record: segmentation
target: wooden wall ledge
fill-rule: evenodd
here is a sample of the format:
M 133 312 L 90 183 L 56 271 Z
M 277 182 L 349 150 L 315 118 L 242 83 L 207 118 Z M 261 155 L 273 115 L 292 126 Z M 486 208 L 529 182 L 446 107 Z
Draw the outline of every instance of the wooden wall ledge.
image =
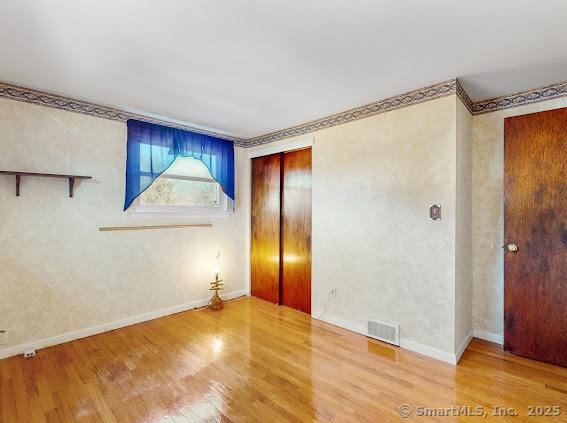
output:
M 16 177 L 16 196 L 20 196 L 20 182 L 22 176 L 29 177 L 40 177 L 57 178 L 61 178 L 68 179 L 69 189 L 69 196 L 71 199 L 74 195 L 75 180 L 80 179 L 91 179 L 91 176 L 73 175 L 56 174 L 38 173 L 29 172 L 7 171 L 0 171 L 0 175 L 11 175 Z
M 116 231 L 130 231 L 145 230 L 168 229 L 186 228 L 197 227 L 213 227 L 212 223 L 199 223 L 197 224 L 189 224 L 167 225 L 163 225 L 141 226 L 129 226 L 107 227 L 99 227 L 99 232 Z

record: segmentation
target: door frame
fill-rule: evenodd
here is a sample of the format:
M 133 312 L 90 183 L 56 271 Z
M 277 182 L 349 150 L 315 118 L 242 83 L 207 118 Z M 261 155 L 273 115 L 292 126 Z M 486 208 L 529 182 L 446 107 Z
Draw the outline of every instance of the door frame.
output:
M 248 157 L 250 160 L 254 158 L 264 156 L 306 148 L 314 146 L 315 142 L 314 137 L 305 139 L 272 145 L 272 143 L 247 148 L 248 152 Z
M 251 243 L 252 197 L 252 159 L 264 156 L 307 148 L 311 148 L 313 158 L 315 142 L 315 137 L 279 143 L 270 143 L 246 149 L 248 153 L 247 159 L 248 165 L 248 180 L 247 197 L 249 206 L 247 212 L 247 260 L 246 287 L 247 295 L 251 297 Z M 311 269 L 311 293 L 313 299 L 313 260 L 312 258 Z M 311 246 L 311 251 L 313 251 L 313 242 Z M 313 316 L 313 307 L 311 311 L 311 316 Z M 313 166 L 312 173 L 313 175 Z

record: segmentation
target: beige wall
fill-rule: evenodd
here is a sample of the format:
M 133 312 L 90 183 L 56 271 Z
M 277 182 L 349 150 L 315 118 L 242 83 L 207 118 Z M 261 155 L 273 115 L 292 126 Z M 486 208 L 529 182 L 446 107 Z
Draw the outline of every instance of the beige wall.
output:
M 473 117 L 461 101 L 457 98 L 456 116 L 457 120 L 456 153 L 456 230 L 455 234 L 456 252 L 455 281 L 455 346 L 457 354 L 461 354 L 470 339 L 473 330 L 472 315 L 472 258 L 472 155 Z
M 473 121 L 473 196 L 472 200 L 473 210 L 473 298 L 473 311 L 475 335 L 502 343 L 503 329 L 503 172 L 504 168 L 503 157 L 504 118 L 563 107 L 567 107 L 567 97 L 545 102 L 474 116 Z
M 313 225 L 313 298 L 314 318 L 324 310 L 322 318 L 355 330 L 362 330 L 365 317 L 370 316 L 400 322 L 407 347 L 415 347 L 412 342 L 458 353 L 473 329 L 475 336 L 501 342 L 503 331 L 503 125 L 505 117 L 552 109 L 567 106 L 567 98 L 560 99 L 474 116 L 453 96 L 274 143 L 281 144 L 311 137 L 315 139 L 313 154 Z M 439 226 L 428 226 L 423 209 L 436 200 L 443 204 L 443 220 Z M 455 238 L 452 248 L 445 238 L 453 225 Z M 328 292 L 334 285 L 338 288 L 336 300 L 329 300 Z M 447 284 L 451 268 L 454 272 L 454 288 Z M 449 336 L 446 329 L 454 322 L 454 334 Z M 431 249 L 430 254 L 424 254 L 423 247 Z M 452 166 L 455 175 L 447 173 Z M 449 307 L 444 301 L 455 301 Z M 457 185 L 451 193 L 452 182 Z
M 80 183 L 74 199 L 67 198 L 65 181 L 38 179 L 23 180 L 21 198 L 13 196 L 14 180 L 4 176 L 0 182 L 0 199 L 2 203 L 0 273 L 2 278 L 0 324 L 9 331 L 10 346 L 53 336 L 208 297 L 207 282 L 217 249 L 222 251 L 227 291 L 247 289 L 249 237 L 249 153 L 237 148 L 237 212 L 228 219 L 215 221 L 215 228 L 146 232 L 99 233 L 97 227 L 139 223 L 136 218 L 121 211 L 124 187 L 125 124 L 17 102 L 0 100 L 0 168 L 94 175 L 94 181 Z M 370 316 L 401 323 L 402 345 L 435 355 L 439 351 L 449 357 L 455 351 L 455 270 L 456 96 L 447 97 L 317 132 L 313 158 L 313 307 L 316 318 L 326 309 L 325 318 L 343 320 L 360 327 Z M 427 208 L 434 202 L 443 204 L 443 221 L 430 222 Z M 330 288 L 337 287 L 337 298 L 328 304 Z
M 93 175 L 94 180 L 78 184 L 74 199 L 69 199 L 66 180 L 22 178 L 21 197 L 16 197 L 14 177 L 0 176 L 0 328 L 8 330 L 9 344 L 0 347 L 0 355 L 3 348 L 58 335 L 209 297 L 208 284 L 217 251 L 221 251 L 226 293 L 247 289 L 248 273 L 247 255 L 249 167 L 246 152 L 236 148 L 237 210 L 230 218 L 215 220 L 212 228 L 125 232 L 98 232 L 99 226 L 149 224 L 122 212 L 124 189 L 126 126 L 122 123 L 0 98 L 0 169 Z
M 472 117 L 454 95 L 275 143 L 281 144 L 313 137 L 313 316 L 362 332 L 368 316 L 401 323 L 402 346 L 451 361 L 474 327 L 476 335 L 499 341 L 502 334 L 503 274 L 502 267 L 503 117 L 567 106 L 567 98 Z M 116 233 L 99 233 L 97 227 L 146 223 L 121 211 L 124 186 L 125 124 L 8 100 L 0 100 L 0 168 L 94 175 L 94 180 L 78 185 L 75 198 L 68 199 L 66 181 L 43 179 L 23 179 L 21 197 L 14 197 L 14 178 L 0 175 L 0 328 L 8 330 L 9 344 L 1 349 L 207 298 L 207 283 L 216 252 L 221 249 L 227 292 L 248 290 L 249 278 L 249 200 L 250 184 L 249 151 L 236 148 L 237 210 L 230 218 L 214 221 L 214 228 Z M 435 202 L 443 205 L 443 221 L 430 222 L 427 207 Z M 337 298 L 329 298 L 330 289 L 337 287 Z
M 282 144 L 313 137 L 313 272 L 312 286 L 313 316 L 356 330 L 362 330 L 369 316 L 400 323 L 402 346 L 445 358 L 454 354 L 455 261 L 456 97 L 453 95 L 278 142 Z M 429 218 L 429 205 L 439 202 L 443 208 L 443 220 L 433 223 Z M 336 298 L 330 300 L 329 291 L 334 287 L 338 288 Z

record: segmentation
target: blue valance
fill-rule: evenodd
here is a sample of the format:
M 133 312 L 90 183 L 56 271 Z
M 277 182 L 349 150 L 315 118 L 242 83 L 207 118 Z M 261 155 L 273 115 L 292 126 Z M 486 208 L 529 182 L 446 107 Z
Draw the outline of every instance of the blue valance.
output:
M 234 202 L 235 197 L 234 188 L 234 148 L 232 142 L 206 135 L 131 119 L 127 121 L 127 148 L 125 210 L 129 207 L 136 198 L 152 184 L 154 180 L 164 172 L 174 161 L 178 157 L 189 157 L 202 161 L 210 172 L 212 177 L 218 182 L 227 196 Z

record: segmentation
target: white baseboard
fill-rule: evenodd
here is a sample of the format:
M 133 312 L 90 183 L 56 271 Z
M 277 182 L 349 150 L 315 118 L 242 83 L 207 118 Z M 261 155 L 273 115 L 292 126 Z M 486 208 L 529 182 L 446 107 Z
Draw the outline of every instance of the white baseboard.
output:
M 95 326 L 42 339 L 9 347 L 4 349 L 0 349 L 0 359 L 22 354 L 24 351 L 33 349 L 35 350 L 72 341 L 86 337 L 132 325 L 155 319 L 177 313 L 190 310 L 208 305 L 209 298 L 197 300 L 192 302 L 150 312 Z M 248 295 L 248 289 L 243 289 L 223 294 L 222 298 L 226 300 Z
M 312 318 L 316 319 L 333 325 L 367 336 L 367 330 L 365 325 L 361 324 L 356 324 L 352 322 L 333 316 L 327 315 L 321 316 L 321 313 L 313 311 L 312 314 Z
M 455 365 L 457 361 L 457 355 L 444 351 L 406 339 L 400 339 L 400 347 L 406 349 Z M 320 320 L 327 323 L 367 336 L 366 330 L 366 326 L 362 324 L 358 324 L 333 316 L 327 315 L 321 316 L 321 312 L 313 311 L 312 316 L 315 320 Z
M 461 343 L 458 348 L 456 352 L 456 360 L 455 364 L 457 364 L 459 361 L 462 355 L 471 341 L 473 337 L 473 330 L 471 330 L 469 334 L 466 337 Z
M 503 335 L 474 329 L 473 332 L 473 336 L 476 338 L 482 339 L 491 342 L 503 345 Z
M 400 347 L 419 353 L 423 355 L 443 361 L 453 365 L 455 365 L 457 361 L 455 354 L 441 350 L 437 349 L 433 347 L 408 340 L 400 339 Z

